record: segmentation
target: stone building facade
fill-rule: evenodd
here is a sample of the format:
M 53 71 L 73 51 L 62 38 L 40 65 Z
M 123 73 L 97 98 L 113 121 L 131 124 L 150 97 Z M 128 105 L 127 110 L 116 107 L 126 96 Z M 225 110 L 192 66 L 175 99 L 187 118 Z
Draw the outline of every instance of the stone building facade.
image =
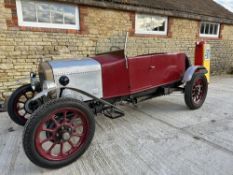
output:
M 135 34 L 135 17 L 137 13 L 142 13 L 144 11 L 128 9 L 129 5 L 123 3 L 122 6 L 127 8 L 123 9 L 115 7 L 101 6 L 94 3 L 87 4 L 87 1 L 72 1 L 68 2 L 79 7 L 80 30 L 68 29 L 61 29 L 19 26 L 18 23 L 16 0 L 0 0 L 0 101 L 8 97 L 15 88 L 28 81 L 30 71 L 36 71 L 41 58 L 45 60 L 80 57 L 81 58 L 93 55 L 100 52 L 108 51 L 112 48 L 116 47 L 123 48 L 125 33 L 130 32 L 128 44 L 128 56 L 136 55 L 155 52 L 185 52 L 192 60 L 194 57 L 195 41 L 208 40 L 212 47 L 212 54 L 211 67 L 212 73 L 220 73 L 230 71 L 233 66 L 233 14 L 231 19 L 223 20 L 218 19 L 220 24 L 219 35 L 217 38 L 206 38 L 200 37 L 200 27 L 202 19 L 201 15 L 196 18 L 190 15 L 185 18 L 184 16 L 174 15 L 168 12 L 166 16 L 168 16 L 168 24 L 167 35 L 163 36 L 157 35 Z

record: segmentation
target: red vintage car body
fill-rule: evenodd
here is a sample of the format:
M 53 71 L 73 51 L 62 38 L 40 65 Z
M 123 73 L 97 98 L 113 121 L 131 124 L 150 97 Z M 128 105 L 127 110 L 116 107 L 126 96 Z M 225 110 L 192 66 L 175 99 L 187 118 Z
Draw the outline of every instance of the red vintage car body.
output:
M 173 54 L 165 53 L 159 53 L 146 55 L 142 55 L 128 58 L 128 69 L 127 69 L 124 55 L 124 51 L 118 51 L 99 55 L 93 58 L 97 61 L 102 65 L 103 91 L 103 99 L 108 99 L 122 96 L 126 96 L 159 87 L 171 84 L 176 82 L 180 82 L 186 70 L 186 55 L 182 53 L 171 53 Z

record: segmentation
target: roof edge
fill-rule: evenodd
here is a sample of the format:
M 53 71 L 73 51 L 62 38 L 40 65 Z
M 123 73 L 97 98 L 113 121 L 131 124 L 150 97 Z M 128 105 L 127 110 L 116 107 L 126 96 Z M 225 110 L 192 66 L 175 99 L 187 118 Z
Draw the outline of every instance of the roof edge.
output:
M 102 8 L 108 8 L 116 10 L 130 11 L 134 11 L 140 13 L 148 13 L 152 14 L 168 16 L 182 18 L 186 18 L 196 20 L 206 21 L 220 23 L 229 24 L 233 24 L 233 19 L 218 18 L 218 17 L 204 15 L 200 14 L 196 14 L 191 12 L 178 11 L 172 10 L 168 10 L 158 9 L 143 7 L 135 6 L 127 4 L 123 4 L 119 3 L 118 4 L 110 2 L 97 1 L 91 0 L 58 0 L 56 1 L 65 2 L 76 3 L 82 5 L 92 6 Z

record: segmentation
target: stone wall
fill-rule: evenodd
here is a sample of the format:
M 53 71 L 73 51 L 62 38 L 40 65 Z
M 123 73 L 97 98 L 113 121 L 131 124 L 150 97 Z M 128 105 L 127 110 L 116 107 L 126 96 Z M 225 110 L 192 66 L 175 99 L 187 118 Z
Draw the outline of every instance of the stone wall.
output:
M 199 28 L 199 21 L 175 18 L 169 18 L 169 33 L 168 37 L 135 35 L 134 32 L 134 13 L 110 10 L 91 7 L 86 7 L 80 6 L 81 30 L 77 32 L 70 30 L 37 29 L 33 28 L 21 28 L 16 26 L 17 22 L 14 18 L 16 9 L 14 5 L 6 5 L 3 0 L 0 0 L 0 101 L 5 99 L 16 88 L 29 80 L 29 71 L 36 71 L 39 62 L 41 58 L 48 60 L 77 57 L 84 57 L 93 55 L 100 52 L 109 51 L 112 46 L 116 46 L 123 49 L 124 43 L 124 39 L 126 31 L 130 31 L 130 35 L 128 45 L 128 55 L 131 56 L 141 54 L 156 52 L 185 52 L 193 60 L 194 54 L 195 42 L 202 39 L 198 38 Z M 212 73 L 219 73 L 224 72 L 233 66 L 233 26 L 222 25 L 221 38 L 216 40 L 210 40 L 209 42 L 212 46 Z

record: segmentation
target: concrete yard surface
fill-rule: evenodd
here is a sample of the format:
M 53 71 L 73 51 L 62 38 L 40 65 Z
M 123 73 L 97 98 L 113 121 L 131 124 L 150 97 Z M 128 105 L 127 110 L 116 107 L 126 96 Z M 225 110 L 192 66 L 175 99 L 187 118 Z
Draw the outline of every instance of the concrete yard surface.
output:
M 115 175 L 119 174 L 136 175 L 146 174 L 157 175 L 233 175 L 233 76 L 212 77 L 207 100 L 201 109 L 194 111 L 189 110 L 185 105 L 184 101 L 183 94 L 177 92 L 169 96 L 165 96 L 141 103 L 136 107 L 129 105 L 121 106 L 122 109 L 126 111 L 126 116 L 118 119 L 112 120 L 101 115 L 96 117 L 96 131 L 94 139 L 90 147 L 84 155 L 78 160 L 69 166 L 56 170 L 49 170 L 40 168 L 31 163 L 25 155 L 22 146 L 22 138 L 23 128 L 14 124 L 9 118 L 7 113 L 0 113 L 0 175 L 35 175 L 39 174 L 48 175 L 90 175 L 94 174 L 101 175 Z

